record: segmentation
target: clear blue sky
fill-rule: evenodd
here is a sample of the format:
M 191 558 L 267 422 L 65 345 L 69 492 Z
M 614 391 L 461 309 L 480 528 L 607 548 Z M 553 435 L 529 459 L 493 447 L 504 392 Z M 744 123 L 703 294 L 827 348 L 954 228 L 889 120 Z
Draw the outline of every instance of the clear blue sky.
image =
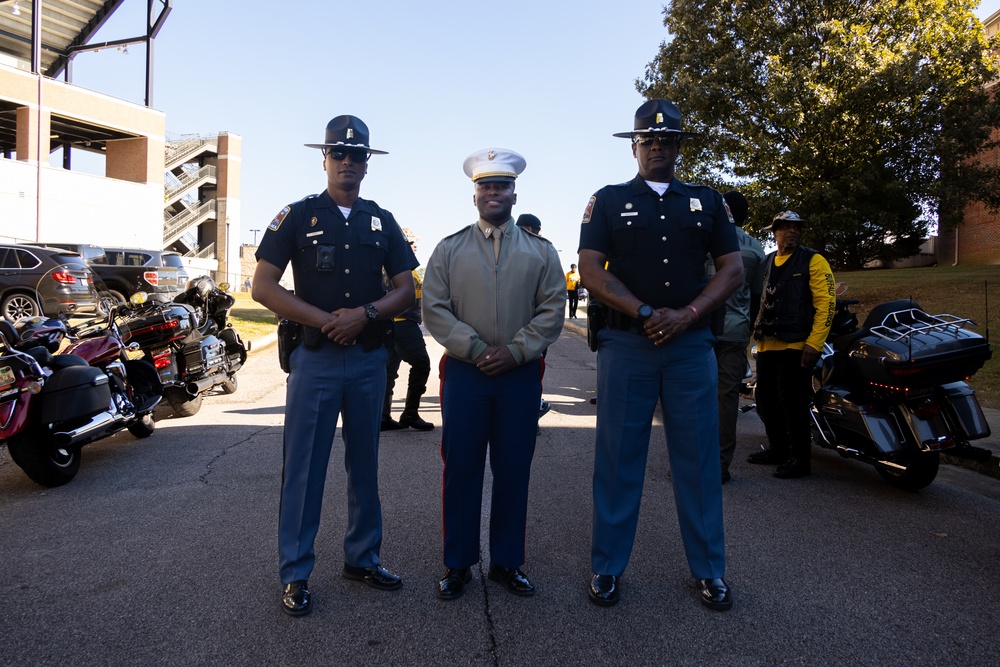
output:
M 542 232 L 560 251 L 564 267 L 575 261 L 580 220 L 589 196 L 605 184 L 630 180 L 637 170 L 627 142 L 610 134 L 631 129 L 634 110 L 643 102 L 634 85 L 668 35 L 662 24 L 662 2 L 656 0 L 580 1 L 509 0 L 503 3 L 384 0 L 210 1 L 177 0 L 155 44 L 153 107 L 165 112 L 169 135 L 232 132 L 243 137 L 241 242 L 258 241 L 272 218 L 284 205 L 326 188 L 320 153 L 302 144 L 321 142 L 328 119 L 347 112 L 363 119 L 370 128 L 372 146 L 391 154 L 372 157 L 361 196 L 375 200 L 420 237 L 417 255 L 423 265 L 439 239 L 476 220 L 472 185 L 462 170 L 464 157 L 481 148 L 500 145 L 524 155 L 528 166 L 517 182 L 514 214 L 533 213 L 542 220 Z M 136 45 L 125 56 L 113 49 L 76 56 L 73 83 L 141 104 L 144 92 L 144 46 Z M 136 36 L 144 32 L 146 0 L 127 0 L 93 42 Z M 1000 0 L 985 0 L 976 15 L 984 19 L 1000 7 Z

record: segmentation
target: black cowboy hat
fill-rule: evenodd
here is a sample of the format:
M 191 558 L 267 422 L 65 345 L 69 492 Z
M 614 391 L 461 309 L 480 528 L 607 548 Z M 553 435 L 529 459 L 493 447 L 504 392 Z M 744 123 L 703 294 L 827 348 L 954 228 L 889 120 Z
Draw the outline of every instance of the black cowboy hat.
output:
M 386 151 L 372 149 L 369 145 L 369 131 L 367 125 L 360 119 L 351 115 L 341 115 L 330 120 L 326 127 L 325 143 L 319 144 L 305 144 L 306 147 L 323 149 L 327 148 L 362 149 L 371 154 L 387 154 Z
M 677 134 L 684 138 L 701 136 L 701 133 L 681 131 L 681 114 L 676 105 L 669 101 L 662 99 L 653 99 L 644 103 L 636 110 L 634 120 L 634 130 L 627 132 L 613 133 L 613 137 L 630 138 L 636 135 L 655 133 L 666 133 Z

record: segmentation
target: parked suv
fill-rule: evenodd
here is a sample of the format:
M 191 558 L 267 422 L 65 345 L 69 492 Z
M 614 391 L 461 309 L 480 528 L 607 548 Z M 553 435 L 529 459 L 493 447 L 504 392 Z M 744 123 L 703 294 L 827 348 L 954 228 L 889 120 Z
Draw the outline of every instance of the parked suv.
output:
M 15 244 L 0 244 L 0 314 L 4 319 L 13 322 L 21 318 L 42 315 L 53 317 L 61 315 L 69 316 L 79 312 L 97 312 L 97 296 L 91 275 L 79 253 L 56 248 Z
M 189 278 L 180 253 L 173 251 L 126 248 L 117 248 L 105 247 L 104 249 L 108 264 L 117 265 L 149 266 L 156 267 L 174 267 L 177 271 L 177 291 L 184 291 Z
M 47 245 L 69 249 L 82 255 L 100 279 L 102 294 L 123 303 L 133 294 L 140 291 L 172 297 L 183 290 L 187 281 L 185 271 L 183 282 L 178 267 L 159 263 L 162 254 L 178 255 L 168 251 L 113 248 L 107 248 L 91 244 L 48 243 Z

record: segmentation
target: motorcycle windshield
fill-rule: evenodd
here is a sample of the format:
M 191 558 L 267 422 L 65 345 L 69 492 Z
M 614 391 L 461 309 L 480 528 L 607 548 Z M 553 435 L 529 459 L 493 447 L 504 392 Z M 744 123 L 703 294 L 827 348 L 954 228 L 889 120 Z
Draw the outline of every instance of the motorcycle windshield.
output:
M 33 317 L 37 316 L 60 319 L 67 319 L 83 317 L 88 318 L 104 314 L 98 295 L 98 281 L 94 273 L 84 262 L 82 258 L 66 254 L 58 257 L 67 260 L 45 271 L 38 280 L 34 289 L 35 302 L 25 307 L 24 317 Z

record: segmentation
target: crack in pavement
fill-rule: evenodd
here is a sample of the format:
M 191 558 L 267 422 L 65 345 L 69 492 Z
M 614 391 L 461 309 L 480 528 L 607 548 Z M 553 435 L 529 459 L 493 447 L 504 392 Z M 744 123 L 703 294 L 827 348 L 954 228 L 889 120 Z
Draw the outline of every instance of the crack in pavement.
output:
M 257 430 L 252 432 L 245 438 L 226 447 L 206 464 L 206 472 L 198 477 L 199 482 L 208 485 L 208 478 L 213 471 L 213 465 L 225 455 L 229 450 L 245 444 L 261 433 L 276 427 L 274 426 L 265 426 Z

